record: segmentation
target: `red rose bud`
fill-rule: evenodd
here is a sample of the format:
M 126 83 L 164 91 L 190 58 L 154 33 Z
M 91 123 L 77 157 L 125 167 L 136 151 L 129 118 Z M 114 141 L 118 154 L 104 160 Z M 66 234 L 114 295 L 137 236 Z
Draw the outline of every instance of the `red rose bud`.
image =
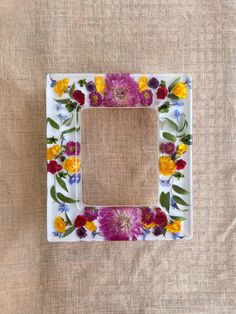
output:
M 77 228 L 83 227 L 84 226 L 86 222 L 86 218 L 82 215 L 78 215 L 75 220 L 74 222 L 74 226 Z
M 58 164 L 55 160 L 51 160 L 47 165 L 47 171 L 53 174 L 55 174 L 57 172 L 62 170 L 62 166 Z
M 185 168 L 186 164 L 187 163 L 183 160 L 181 159 L 177 161 L 176 164 L 176 168 L 177 170 L 181 170 Z
M 154 219 L 154 223 L 156 224 L 160 227 L 164 228 L 167 224 L 168 221 L 167 218 L 166 214 L 159 208 L 156 208 L 156 215 Z
M 72 96 L 80 105 L 84 105 L 85 101 L 85 95 L 79 90 L 75 90 L 72 95 Z
M 165 99 L 166 95 L 167 97 L 168 91 L 169 90 L 167 90 L 165 81 L 161 81 L 161 83 L 158 89 L 157 88 L 157 92 L 156 95 L 157 93 L 157 98 L 160 99 Z

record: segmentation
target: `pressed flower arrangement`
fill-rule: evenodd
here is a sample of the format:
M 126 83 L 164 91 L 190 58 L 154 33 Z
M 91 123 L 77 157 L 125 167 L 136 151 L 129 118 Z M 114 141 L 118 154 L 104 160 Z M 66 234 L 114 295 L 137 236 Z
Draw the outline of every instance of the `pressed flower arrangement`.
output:
M 48 183 L 48 241 L 76 241 L 133 240 L 184 239 L 192 238 L 191 177 L 191 77 L 187 75 L 170 75 L 108 74 L 52 74 L 47 76 L 47 161 Z M 81 200 L 82 165 L 81 159 L 80 114 L 83 109 L 95 107 L 154 107 L 159 113 L 160 151 L 159 164 L 157 163 L 159 170 L 159 202 L 154 207 L 101 207 L 97 206 L 93 207 L 84 206 Z

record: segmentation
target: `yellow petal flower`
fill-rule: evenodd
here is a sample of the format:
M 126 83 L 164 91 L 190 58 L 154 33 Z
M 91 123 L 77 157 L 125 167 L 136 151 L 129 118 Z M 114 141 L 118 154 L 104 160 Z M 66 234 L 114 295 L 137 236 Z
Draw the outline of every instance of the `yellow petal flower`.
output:
M 67 78 L 65 78 L 65 79 L 57 81 L 54 87 L 54 91 L 60 96 L 63 94 L 69 83 L 69 79 Z
M 92 232 L 96 231 L 97 228 L 94 222 L 93 221 L 89 222 L 91 221 L 86 221 L 85 227 L 90 231 Z
M 143 223 L 143 226 L 147 229 L 149 229 L 156 226 L 158 224 L 152 223 L 149 224 Z
M 63 163 L 63 168 L 72 174 L 74 174 L 80 170 L 80 161 L 77 157 L 73 156 L 74 157 L 70 157 L 66 159 Z
M 169 224 L 165 227 L 168 232 L 176 233 L 181 231 L 181 221 L 175 220 L 177 221 L 173 221 L 175 222 Z
M 146 76 L 141 76 L 139 79 L 138 86 L 139 84 L 139 91 L 142 92 L 147 90 L 148 88 L 147 81 L 148 83 L 148 77 Z
M 103 94 L 105 87 L 105 81 L 103 77 L 97 76 L 99 77 L 95 77 L 95 84 L 97 92 L 101 93 L 102 94 Z
M 165 176 L 169 176 L 173 174 L 176 169 L 176 165 L 174 161 L 172 160 L 170 156 L 161 156 L 159 161 L 160 169 L 160 173 Z
M 61 233 L 65 232 L 66 226 L 65 222 L 61 216 L 57 216 L 54 221 L 54 226 L 57 231 Z
M 180 83 L 177 83 L 174 87 L 172 91 L 174 95 L 180 98 L 186 98 L 187 89 L 185 84 L 182 82 L 178 82 Z
M 53 146 L 48 148 L 47 151 L 47 160 L 51 160 L 55 158 L 56 155 L 60 152 L 61 148 L 62 147 L 57 144 Z
M 176 150 L 177 155 L 181 156 L 183 154 L 188 150 L 188 146 L 185 144 L 182 144 L 178 145 L 178 146 Z

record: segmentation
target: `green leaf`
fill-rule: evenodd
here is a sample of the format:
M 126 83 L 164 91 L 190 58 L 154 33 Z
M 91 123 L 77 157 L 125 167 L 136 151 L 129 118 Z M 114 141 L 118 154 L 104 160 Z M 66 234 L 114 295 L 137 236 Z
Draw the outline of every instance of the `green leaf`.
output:
M 168 88 L 168 91 L 171 92 L 171 91 L 174 87 L 179 81 L 181 77 L 179 77 L 171 83 Z
M 71 123 L 73 119 L 73 113 L 72 116 L 69 118 L 65 120 L 64 119 L 63 125 L 70 126 Z
M 67 212 L 65 212 L 65 215 L 67 224 L 72 225 L 72 223 L 68 215 L 67 216 Z
M 62 178 L 62 177 L 65 178 L 66 178 L 67 174 L 68 173 L 62 171 L 57 174 Z
M 170 192 L 166 193 L 166 195 L 163 191 L 160 196 L 160 203 L 162 207 L 166 208 L 166 209 L 169 213 L 170 203 Z
M 163 137 L 166 138 L 166 139 L 171 141 L 174 142 L 176 141 L 176 137 L 170 133 L 168 132 L 163 132 Z
M 162 113 L 168 112 L 170 107 L 170 103 L 168 101 L 166 102 L 162 105 L 159 107 L 158 106 L 158 110 L 161 114 Z
M 178 100 L 179 100 L 179 97 L 173 94 L 168 94 L 168 96 L 167 97 L 171 99 Z
M 47 138 L 47 144 L 49 144 L 56 143 L 58 140 L 58 138 L 55 138 L 54 136 L 52 137 Z
M 178 130 L 178 126 L 175 122 L 168 118 L 164 118 L 164 120 L 168 122 L 172 129 L 173 128 L 176 132 Z
M 71 227 L 67 229 L 64 233 L 62 237 L 65 237 L 72 233 L 75 229 L 74 225 L 73 227 L 72 225 Z
M 179 133 L 183 131 L 184 129 L 188 127 L 188 124 L 186 120 L 185 120 L 182 127 L 178 130 Z
M 182 195 L 187 194 L 188 194 L 190 193 L 186 190 L 178 186 L 173 184 L 172 187 L 175 192 L 179 194 L 184 194 Z
M 77 102 L 72 102 L 71 101 L 67 104 L 66 105 L 66 109 L 69 111 L 67 112 L 72 112 L 76 107 L 77 106 Z
M 58 199 L 65 203 L 76 203 L 76 200 L 73 199 L 65 196 L 61 193 L 57 193 L 57 195 Z
M 82 79 L 84 80 L 79 80 L 78 83 L 80 86 L 80 87 L 84 87 L 82 86 L 86 85 L 86 79 Z
M 189 204 L 188 204 L 181 198 L 175 195 L 174 194 L 173 198 L 176 203 L 184 206 L 189 206 Z
M 56 193 L 55 186 L 53 185 L 50 190 L 50 194 L 52 198 L 55 202 L 60 203 L 56 195 Z
M 179 221 L 184 221 L 187 219 L 185 217 L 177 216 L 170 216 L 171 219 Z
M 77 128 L 77 130 L 74 126 L 73 128 L 71 128 L 62 132 L 62 135 L 76 131 L 79 131 L 80 129 L 80 127 Z
M 192 143 L 192 135 L 190 134 L 186 134 L 188 135 L 185 135 L 181 138 L 180 139 L 181 142 L 187 145 L 191 145 Z
M 179 179 L 185 177 L 183 176 L 185 175 L 180 172 L 176 171 L 174 174 L 174 177 L 178 179 L 179 181 Z
M 54 120 L 48 117 L 47 119 L 47 123 L 48 123 L 54 128 L 58 130 L 59 130 L 60 127 L 59 126 Z
M 72 95 L 75 89 L 75 84 L 74 82 L 69 91 L 70 98 L 71 96 L 72 98 Z
M 58 183 L 64 190 L 68 192 L 67 186 L 66 185 L 64 181 L 60 176 L 56 175 L 56 179 Z
M 57 103 L 64 104 L 66 104 L 71 100 L 68 98 L 64 99 L 57 99 L 59 100 L 55 99 L 54 99 Z

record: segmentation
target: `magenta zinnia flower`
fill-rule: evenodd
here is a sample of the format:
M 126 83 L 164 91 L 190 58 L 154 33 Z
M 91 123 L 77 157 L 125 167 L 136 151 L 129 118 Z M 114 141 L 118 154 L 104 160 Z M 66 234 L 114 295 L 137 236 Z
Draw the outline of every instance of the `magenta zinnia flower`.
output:
M 142 105 L 151 105 L 153 100 L 153 95 L 151 90 L 147 90 L 143 92 L 140 95 L 140 101 Z
M 105 106 L 114 107 L 121 107 L 134 106 L 139 103 L 139 96 L 138 85 L 132 77 L 128 74 L 107 74 L 105 84 L 106 82 L 106 87 L 104 93 L 104 104 Z
M 102 97 L 100 93 L 99 95 L 99 93 L 95 91 L 89 94 L 90 104 L 90 105 L 96 107 L 100 106 L 102 103 Z
M 99 210 L 98 219 L 100 226 L 100 230 L 106 240 L 118 240 L 116 241 L 125 240 L 136 240 L 139 235 L 141 234 L 139 210 L 138 208 L 126 208 L 120 207 L 112 208 L 108 207 L 106 208 L 102 208 Z
M 80 143 L 71 141 L 66 144 L 65 153 L 69 156 L 75 155 L 79 155 L 80 153 Z
M 148 225 L 152 223 L 154 220 L 154 216 L 155 216 L 154 212 L 149 208 L 147 207 L 145 208 L 141 208 L 142 212 L 141 216 L 142 220 L 143 223 Z

